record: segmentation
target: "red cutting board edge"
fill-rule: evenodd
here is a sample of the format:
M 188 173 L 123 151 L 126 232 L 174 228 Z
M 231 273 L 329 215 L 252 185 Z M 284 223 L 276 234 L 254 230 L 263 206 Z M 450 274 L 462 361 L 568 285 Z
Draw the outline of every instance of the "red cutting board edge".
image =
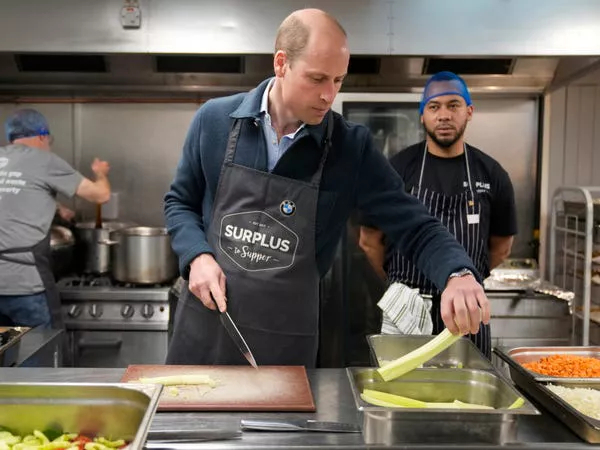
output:
M 259 366 L 258 370 L 248 366 L 201 366 L 129 365 L 120 382 L 134 382 L 142 377 L 149 377 L 198 374 L 205 374 L 217 380 L 219 385 L 202 395 L 190 398 L 168 397 L 168 387 L 164 388 L 157 409 L 161 411 L 291 411 L 312 412 L 316 410 L 312 393 L 304 366 Z

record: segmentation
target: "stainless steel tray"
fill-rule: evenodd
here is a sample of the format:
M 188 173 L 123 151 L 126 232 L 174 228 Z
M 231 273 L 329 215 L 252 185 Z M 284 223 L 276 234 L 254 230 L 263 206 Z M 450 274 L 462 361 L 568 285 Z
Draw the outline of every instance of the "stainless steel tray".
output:
M 509 355 L 511 351 L 495 347 L 494 352 L 508 364 L 511 378 L 520 388 L 543 406 L 581 438 L 590 443 L 600 443 L 600 421 L 594 419 L 581 413 L 548 389 L 546 385 L 550 383 L 568 387 L 588 387 L 600 389 L 600 379 L 585 379 L 542 377 L 526 369 L 518 362 Z M 553 348 L 573 348 L 571 347 L 549 347 Z
M 113 384 L 12 383 L 0 383 L 0 425 L 20 435 L 28 434 L 35 430 L 53 430 L 102 436 L 111 439 L 124 439 L 131 442 L 129 449 L 136 450 L 143 448 L 149 426 L 156 410 L 162 386 L 157 385 Z
M 435 336 L 419 335 L 378 335 L 369 335 L 367 338 L 372 361 L 375 366 L 380 366 L 386 362 L 392 361 L 416 349 L 430 341 Z M 486 370 L 493 370 L 493 365 L 477 348 L 469 339 L 461 339 L 426 363 L 425 362 L 424 367 L 446 368 L 462 368 Z
M 0 367 L 6 367 L 11 366 L 16 362 L 22 336 L 26 333 L 31 330 L 31 328 L 25 327 L 0 327 Z
M 501 376 L 491 371 L 460 369 L 417 369 L 395 380 L 384 382 L 374 368 L 348 368 L 347 372 L 358 412 L 362 417 L 364 441 L 368 444 L 429 443 L 487 443 L 500 444 L 513 441 L 516 437 L 517 419 L 519 415 L 534 415 L 539 413 L 527 399 L 522 408 L 510 410 L 505 409 L 521 396 L 511 384 Z M 458 400 L 465 402 L 482 404 L 498 408 L 493 410 L 471 409 L 466 410 L 440 409 L 387 408 L 370 405 L 361 399 L 360 395 L 365 388 L 375 389 L 424 401 L 435 401 L 440 402 Z
M 508 350 L 501 349 L 496 353 L 511 366 L 509 360 L 517 365 L 523 370 L 535 378 L 545 378 L 555 380 L 575 379 L 576 378 L 553 377 L 531 371 L 523 367 L 522 364 L 532 362 L 548 356 L 559 354 L 571 355 L 585 357 L 592 357 L 600 359 L 600 347 L 596 346 L 557 346 L 553 347 L 519 347 Z M 578 381 L 595 380 L 600 381 L 600 378 L 577 378 Z

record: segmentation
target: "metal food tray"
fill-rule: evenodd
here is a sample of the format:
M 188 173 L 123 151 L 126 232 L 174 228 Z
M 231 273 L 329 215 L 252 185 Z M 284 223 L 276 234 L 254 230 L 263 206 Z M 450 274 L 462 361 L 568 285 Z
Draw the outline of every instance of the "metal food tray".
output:
M 577 378 L 555 377 L 550 376 L 531 371 L 523 367 L 522 364 L 537 361 L 542 358 L 549 356 L 558 354 L 567 355 L 571 355 L 583 357 L 591 357 L 600 359 L 600 347 L 596 346 L 556 346 L 552 347 L 519 347 L 508 350 L 501 349 L 496 353 L 512 367 L 511 361 L 534 378 L 544 378 L 558 381 L 567 380 L 574 380 L 587 381 L 591 380 L 600 381 L 600 378 Z
M 374 368 L 346 368 L 358 413 L 362 418 L 364 441 L 368 444 L 431 443 L 483 443 L 502 444 L 516 440 L 517 418 L 522 415 L 535 415 L 540 413 L 527 399 L 521 409 L 505 409 L 521 396 L 517 390 L 500 375 L 490 371 L 459 369 L 416 369 L 397 379 L 387 382 L 383 381 Z M 449 402 L 457 399 L 464 402 L 484 404 L 498 409 L 493 410 L 473 409 L 443 409 L 389 408 L 370 405 L 361 399 L 360 395 L 365 388 L 383 391 L 423 401 Z
M 367 337 L 371 358 L 373 365 L 378 366 L 401 357 L 425 344 L 435 337 L 427 335 L 389 335 L 375 334 Z M 466 338 L 459 340 L 451 346 L 424 364 L 424 367 L 441 368 L 461 368 L 485 370 L 494 370 L 492 363 L 480 352 L 473 342 Z
M 31 328 L 25 327 L 0 327 L 0 367 L 6 367 L 11 366 L 16 362 L 22 336 L 26 333 L 31 330 Z
M 30 383 L 0 383 L 0 426 L 22 436 L 31 433 L 35 430 L 52 430 L 96 436 L 102 436 L 108 439 L 124 439 L 130 442 L 128 450 L 141 450 L 144 445 L 149 427 L 155 412 L 162 389 L 159 385 L 114 384 Z
M 590 443 L 600 443 L 600 421 L 585 415 L 574 408 L 546 387 L 547 384 L 561 385 L 567 387 L 588 387 L 600 390 L 600 378 L 563 378 L 542 376 L 526 369 L 509 354 L 519 348 L 507 351 L 497 347 L 494 352 L 508 364 L 511 378 L 520 388 L 543 406 L 581 438 Z M 588 352 L 594 353 L 593 351 L 587 350 L 595 347 L 579 347 L 583 353 Z M 575 347 L 545 347 L 549 349 L 572 349 Z M 566 350 L 571 354 L 576 354 L 571 350 Z

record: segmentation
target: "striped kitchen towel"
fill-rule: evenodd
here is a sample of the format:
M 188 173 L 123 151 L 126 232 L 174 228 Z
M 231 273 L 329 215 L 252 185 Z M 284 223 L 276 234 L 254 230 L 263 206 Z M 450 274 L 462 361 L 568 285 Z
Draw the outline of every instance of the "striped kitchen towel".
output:
M 433 330 L 433 322 L 430 314 L 431 308 L 431 300 L 422 298 L 417 289 L 413 289 L 401 283 L 392 283 L 378 303 L 379 308 L 383 311 L 383 316 L 381 334 L 408 334 L 431 335 Z

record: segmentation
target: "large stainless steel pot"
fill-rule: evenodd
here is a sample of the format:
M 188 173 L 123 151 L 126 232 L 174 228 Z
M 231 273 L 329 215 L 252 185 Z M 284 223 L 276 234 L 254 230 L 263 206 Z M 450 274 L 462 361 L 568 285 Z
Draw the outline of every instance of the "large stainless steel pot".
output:
M 155 227 L 132 227 L 120 229 L 110 233 L 112 268 L 112 273 L 115 280 L 126 283 L 145 284 L 152 284 L 163 283 L 173 280 L 178 274 L 177 258 L 171 247 L 170 238 L 165 228 Z
M 87 222 L 83 222 L 75 224 L 76 250 L 76 256 L 79 270 L 85 273 L 102 274 L 108 273 L 111 269 L 110 252 L 110 248 L 107 242 L 110 238 L 110 233 L 132 225 L 131 223 L 106 221 L 102 223 L 102 228 L 96 228 L 94 220 Z
M 73 261 L 75 241 L 73 234 L 69 228 L 57 225 L 53 225 L 50 230 L 51 268 L 56 279 L 68 274 L 71 270 Z

